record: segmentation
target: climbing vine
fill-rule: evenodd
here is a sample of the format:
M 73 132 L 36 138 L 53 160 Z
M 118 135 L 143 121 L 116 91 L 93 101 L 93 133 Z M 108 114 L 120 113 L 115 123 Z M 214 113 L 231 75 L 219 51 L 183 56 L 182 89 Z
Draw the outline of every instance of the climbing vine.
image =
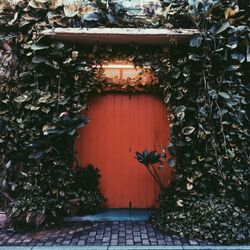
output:
M 77 128 L 87 123 L 87 119 L 79 114 L 87 107 L 90 96 L 102 93 L 106 85 L 96 77 L 96 68 L 91 67 L 112 59 L 124 59 L 141 66 L 150 66 L 159 82 L 147 90 L 159 95 L 171 111 L 171 142 L 169 146 L 169 153 L 175 164 L 176 177 L 170 188 L 159 196 L 161 208 L 152 218 L 152 222 L 161 229 L 171 233 L 225 243 L 245 243 L 250 241 L 249 225 L 250 221 L 249 206 L 250 193 L 249 140 L 249 81 L 250 77 L 249 20 L 249 4 L 245 1 L 198 1 L 194 4 L 189 1 L 162 1 L 163 10 L 162 15 L 151 15 L 150 23 L 127 19 L 126 11 L 115 4 L 107 6 L 100 1 L 83 1 L 86 12 L 69 15 L 65 6 L 53 6 L 47 1 L 22 1 L 15 6 L 7 5 L 1 14 L 0 25 L 5 32 L 1 37 L 1 52 L 5 59 L 1 66 L 1 72 L 9 72 L 7 67 L 11 67 L 11 72 L 1 77 L 0 134 L 1 168 L 1 194 L 8 203 L 7 212 L 17 218 L 25 204 L 26 209 L 22 216 L 26 217 L 30 214 L 50 213 L 46 221 L 51 223 L 66 213 L 64 208 L 71 191 L 67 189 L 68 174 L 71 166 L 76 159 L 73 144 L 77 134 Z M 39 36 L 39 31 L 47 27 L 79 27 L 105 26 L 110 27 L 168 27 L 197 28 L 200 32 L 191 38 L 189 44 L 185 47 L 174 44 L 170 46 L 168 57 L 158 48 L 146 48 L 133 44 L 120 49 L 95 45 L 88 49 L 76 44 L 68 45 Z M 50 190 L 44 189 L 49 182 L 54 184 L 65 194 L 56 200 Z M 39 185 L 35 178 L 41 178 L 45 181 Z M 15 38 L 6 36 L 10 32 Z M 134 90 L 132 85 L 128 91 Z

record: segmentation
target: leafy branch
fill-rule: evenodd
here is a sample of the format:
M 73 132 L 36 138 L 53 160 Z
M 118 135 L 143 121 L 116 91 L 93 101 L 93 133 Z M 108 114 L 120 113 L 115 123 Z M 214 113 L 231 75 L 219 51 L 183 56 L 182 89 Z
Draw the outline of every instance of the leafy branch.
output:
M 161 158 L 166 158 L 166 153 L 157 153 L 156 150 L 155 150 L 148 152 L 148 150 L 146 149 L 141 153 L 137 151 L 136 154 L 135 158 L 137 159 L 139 163 L 143 164 L 147 169 L 150 174 L 158 185 L 159 185 L 162 190 L 165 190 L 167 186 L 165 185 L 163 180 L 160 177 L 156 169 L 155 165 L 157 164 L 161 164 L 162 167 L 163 165 L 163 160 L 162 162 Z

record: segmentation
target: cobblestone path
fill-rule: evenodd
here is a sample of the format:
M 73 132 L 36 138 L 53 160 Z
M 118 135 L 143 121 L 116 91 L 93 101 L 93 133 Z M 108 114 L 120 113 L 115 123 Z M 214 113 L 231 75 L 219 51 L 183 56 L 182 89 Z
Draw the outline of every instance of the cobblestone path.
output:
M 203 246 L 212 244 L 196 240 L 191 240 L 175 236 L 171 236 L 163 234 L 152 226 L 151 224 L 145 222 L 121 221 L 114 221 L 112 222 L 97 222 L 87 223 L 67 224 L 59 227 L 32 232 L 24 232 L 0 231 L 0 246 L 68 246 L 78 246 L 91 245 L 98 246 L 96 245 L 115 246 L 119 245 L 136 246 L 138 245 L 143 246 L 153 245 L 164 246 L 196 246 L 200 245 Z

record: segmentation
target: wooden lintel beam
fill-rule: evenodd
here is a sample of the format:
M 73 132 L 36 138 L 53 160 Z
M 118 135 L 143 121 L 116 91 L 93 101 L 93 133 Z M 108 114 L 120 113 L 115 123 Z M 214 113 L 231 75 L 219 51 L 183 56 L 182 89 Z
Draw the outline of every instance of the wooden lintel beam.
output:
M 128 28 L 65 28 L 57 28 L 53 29 L 49 29 L 42 31 L 42 34 L 53 38 L 58 40 L 62 40 L 70 42 L 80 43 L 89 45 L 98 43 L 111 44 L 121 44 L 134 42 L 139 44 L 154 45 L 159 45 L 166 46 L 172 43 L 182 43 L 187 41 L 190 36 L 199 32 L 198 30 L 194 29 L 150 29 Z

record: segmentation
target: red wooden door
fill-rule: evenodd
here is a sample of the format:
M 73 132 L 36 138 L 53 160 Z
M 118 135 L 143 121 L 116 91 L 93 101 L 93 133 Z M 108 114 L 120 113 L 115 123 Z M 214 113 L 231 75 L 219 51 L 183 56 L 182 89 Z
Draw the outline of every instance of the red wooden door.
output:
M 169 140 L 169 123 L 166 118 L 166 109 L 162 102 L 156 97 L 144 94 L 138 94 L 132 95 L 126 94 L 110 93 L 98 97 L 91 101 L 87 114 L 90 119 L 89 123 L 79 131 L 79 138 L 77 141 L 77 150 L 80 163 L 85 166 L 89 163 L 93 164 L 99 168 L 102 176 L 100 186 L 103 195 L 107 198 L 106 208 L 125 208 L 129 207 L 142 208 L 157 207 L 157 199 L 159 192 L 159 188 L 144 166 L 138 163 L 135 158 L 135 152 L 144 150 L 145 148 L 151 150 L 155 149 L 159 151 L 167 147 Z M 170 177 L 170 170 L 167 166 L 163 171 L 160 171 L 160 175 L 166 183 Z

